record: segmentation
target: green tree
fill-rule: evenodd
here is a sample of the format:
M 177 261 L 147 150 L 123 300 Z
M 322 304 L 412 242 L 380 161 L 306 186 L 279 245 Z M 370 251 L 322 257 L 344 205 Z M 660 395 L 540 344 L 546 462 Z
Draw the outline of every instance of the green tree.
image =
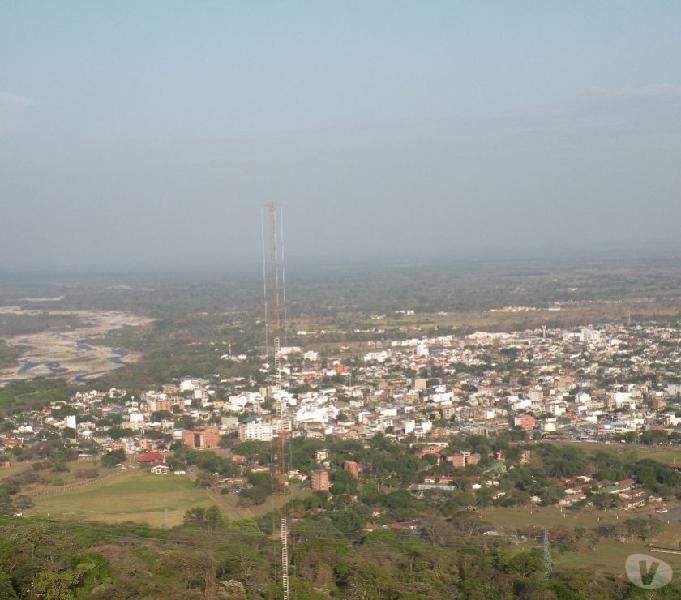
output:
M 30 592 L 31 596 L 43 600 L 75 600 L 74 590 L 78 584 L 79 579 L 76 573 L 70 570 L 60 572 L 48 571 L 42 571 L 37 574 L 33 581 Z
M 126 459 L 126 453 L 122 450 L 118 450 L 106 453 L 102 456 L 101 461 L 102 466 L 108 468 L 112 468 L 119 464 L 124 463 Z

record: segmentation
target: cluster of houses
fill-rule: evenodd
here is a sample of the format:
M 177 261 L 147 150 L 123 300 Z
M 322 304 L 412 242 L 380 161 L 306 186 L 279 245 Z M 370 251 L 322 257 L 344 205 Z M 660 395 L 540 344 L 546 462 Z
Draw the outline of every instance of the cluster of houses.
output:
M 681 358 L 681 331 L 678 327 L 605 325 L 570 329 L 544 328 L 513 332 L 478 332 L 473 334 L 370 341 L 360 353 L 340 345 L 332 355 L 321 356 L 317 350 L 295 346 L 282 348 L 283 389 L 276 389 L 241 378 L 225 382 L 186 377 L 135 397 L 120 389 L 78 392 L 69 402 L 52 402 L 40 409 L 13 416 L 12 427 L 0 440 L 0 449 L 33 443 L 46 429 L 60 431 L 75 442 L 92 441 L 105 451 L 122 450 L 129 455 L 147 457 L 167 452 L 173 442 L 194 449 L 217 449 L 224 438 L 270 442 L 284 427 L 289 435 L 316 438 L 367 439 L 379 434 L 398 440 L 415 440 L 426 444 L 421 452 L 430 452 L 458 469 L 477 464 L 481 457 L 471 452 L 443 457 L 438 449 L 453 436 L 471 434 L 489 436 L 512 429 L 525 432 L 528 438 L 619 441 L 629 435 L 658 430 L 671 440 L 681 429 L 681 379 L 676 372 Z M 629 488 L 613 491 L 633 505 L 641 500 Z M 328 488 L 328 480 L 322 473 L 311 478 L 315 489 Z M 566 503 L 580 496 L 578 482 L 566 489 Z M 422 485 L 449 486 L 453 481 L 444 476 Z M 164 459 L 147 463 L 159 473 L 168 469 Z M 286 418 L 280 419 L 277 406 L 285 406 Z M 262 363 L 262 373 L 270 372 L 270 364 Z M 248 355 L 240 355 L 234 360 L 245 361 Z
M 649 502 L 662 502 L 661 498 L 648 495 L 642 487 L 632 478 L 626 478 L 612 484 L 606 484 L 602 482 L 595 482 L 596 490 L 601 493 L 610 495 L 616 498 L 618 507 L 625 510 L 631 510 L 643 507 Z M 594 484 L 591 477 L 584 475 L 564 480 L 565 496 L 559 502 L 559 506 L 571 506 L 587 498 L 586 490 Z

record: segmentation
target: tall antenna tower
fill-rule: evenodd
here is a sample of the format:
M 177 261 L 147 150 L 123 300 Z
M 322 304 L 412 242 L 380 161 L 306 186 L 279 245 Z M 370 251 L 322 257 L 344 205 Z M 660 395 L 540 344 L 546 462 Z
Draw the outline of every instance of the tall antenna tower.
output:
M 266 312 L 266 341 L 269 353 L 269 340 L 271 336 L 274 383 L 271 389 L 271 398 L 278 403 L 278 447 L 277 474 L 279 503 L 281 560 L 281 577 L 283 600 L 290 600 L 289 574 L 288 521 L 286 510 L 287 480 L 287 467 L 285 457 L 285 449 L 287 433 L 287 400 L 282 388 L 281 340 L 283 331 L 282 312 L 285 301 L 285 276 L 283 242 L 282 212 L 279 204 L 272 202 L 264 206 L 262 215 L 263 247 L 263 269 Z
M 550 546 L 549 534 L 549 530 L 545 527 L 543 530 L 543 553 L 545 576 L 546 579 L 550 579 L 552 575 L 552 562 Z

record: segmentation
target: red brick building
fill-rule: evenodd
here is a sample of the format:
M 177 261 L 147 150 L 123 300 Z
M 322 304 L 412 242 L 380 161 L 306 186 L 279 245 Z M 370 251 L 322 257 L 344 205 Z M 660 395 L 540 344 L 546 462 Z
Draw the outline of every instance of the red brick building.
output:
M 461 452 L 458 454 L 452 455 L 447 457 L 447 461 L 451 463 L 454 468 L 464 468 L 470 465 L 475 465 L 479 464 L 481 458 L 479 454 L 475 453 L 475 454 L 468 452 Z
M 530 431 L 534 429 L 536 423 L 535 418 L 531 415 L 522 415 L 515 418 L 514 423 L 516 427 L 520 427 L 522 429 L 526 431 Z
M 328 471 L 322 470 L 317 470 L 312 473 L 312 489 L 315 491 L 328 491 L 330 486 L 329 479 L 329 475 Z
M 218 427 L 204 427 L 189 431 L 184 431 L 182 436 L 184 445 L 193 449 L 210 449 L 219 447 L 220 435 Z
M 23 447 L 24 443 L 23 438 L 0 438 L 0 445 L 1 445 L 7 448 Z
M 348 471 L 351 475 L 357 479 L 359 478 L 360 466 L 357 462 L 353 461 L 345 461 L 344 466 L 345 471 Z

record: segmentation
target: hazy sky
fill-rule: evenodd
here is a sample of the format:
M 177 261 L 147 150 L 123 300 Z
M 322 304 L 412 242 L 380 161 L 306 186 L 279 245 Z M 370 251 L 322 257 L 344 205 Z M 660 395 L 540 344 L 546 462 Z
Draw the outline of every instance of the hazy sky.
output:
M 0 270 L 45 267 L 223 264 L 259 259 L 259 206 L 273 199 L 285 205 L 287 253 L 294 258 L 510 255 L 514 253 L 609 248 L 681 249 L 681 2 L 671 1 L 411 1 L 132 1 L 121 2 L 0 0 Z

